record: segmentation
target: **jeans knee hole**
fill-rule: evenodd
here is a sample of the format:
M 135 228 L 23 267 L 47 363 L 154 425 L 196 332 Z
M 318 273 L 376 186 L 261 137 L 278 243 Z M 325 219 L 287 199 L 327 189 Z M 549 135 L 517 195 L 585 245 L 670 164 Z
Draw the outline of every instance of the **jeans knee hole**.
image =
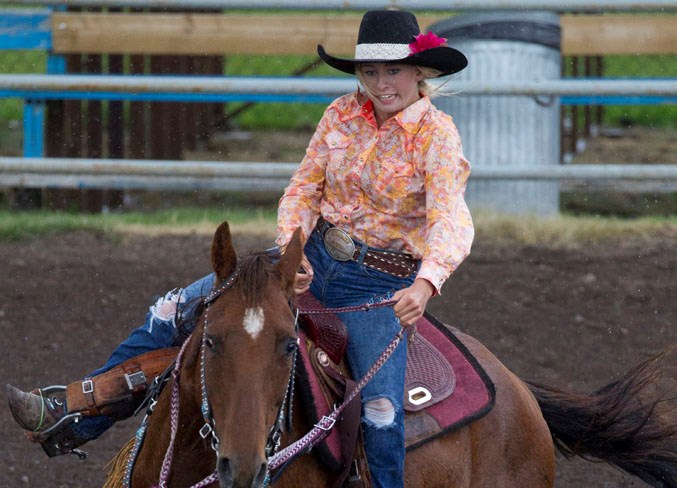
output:
M 364 406 L 364 418 L 378 428 L 384 428 L 393 425 L 395 420 L 395 409 L 390 400 L 383 398 L 368 401 Z
M 172 290 L 163 297 L 159 298 L 155 304 L 150 308 L 153 316 L 162 321 L 169 321 L 175 318 L 177 311 L 178 305 L 186 301 L 182 295 L 183 290 Z

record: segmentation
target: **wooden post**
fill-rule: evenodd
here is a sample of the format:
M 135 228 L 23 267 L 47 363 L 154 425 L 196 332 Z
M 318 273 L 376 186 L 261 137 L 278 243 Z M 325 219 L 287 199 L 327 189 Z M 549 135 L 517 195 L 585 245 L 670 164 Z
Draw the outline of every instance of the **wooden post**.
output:
M 124 133 L 124 102 L 111 100 L 108 104 L 107 122 L 108 146 L 108 157 L 112 159 L 123 159 L 125 142 Z M 123 203 L 123 192 L 119 190 L 105 190 L 103 196 L 105 206 L 109 209 L 115 209 L 121 207 Z M 123 56 L 118 54 L 108 56 L 108 70 L 109 74 L 124 74 Z M 119 12 L 120 9 L 111 9 L 110 12 Z
M 82 157 L 82 137 L 83 117 L 81 100 L 66 100 L 53 102 L 48 108 L 46 131 L 49 135 L 45 147 L 47 157 Z M 66 190 L 60 190 L 44 189 L 43 194 L 43 208 L 55 210 L 72 210 L 80 208 L 80 191 L 72 189 Z M 80 53 L 66 54 L 66 73 L 82 73 L 82 57 Z M 72 8 L 68 11 L 76 12 L 80 10 Z
M 86 138 L 85 142 L 86 150 L 85 154 L 89 158 L 103 158 L 103 111 L 102 102 L 98 100 L 87 100 L 85 104 L 86 106 Z M 103 204 L 103 190 L 84 190 L 82 193 L 82 210 L 92 213 L 102 212 Z M 102 55 L 85 54 L 85 70 L 87 74 L 102 74 Z
M 129 143 L 128 150 L 128 157 L 132 159 L 146 159 L 147 133 L 146 118 L 148 107 L 147 102 L 134 101 L 129 102 L 129 120 L 128 139 Z M 143 75 L 146 71 L 146 56 L 142 54 L 132 54 L 129 58 L 129 73 L 135 75 Z M 139 9 L 132 9 L 132 13 L 140 14 L 143 11 Z

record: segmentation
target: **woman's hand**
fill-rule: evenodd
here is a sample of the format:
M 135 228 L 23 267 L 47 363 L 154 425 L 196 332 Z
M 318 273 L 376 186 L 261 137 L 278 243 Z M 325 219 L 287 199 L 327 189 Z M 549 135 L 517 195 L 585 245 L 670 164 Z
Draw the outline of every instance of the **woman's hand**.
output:
M 392 298 L 398 302 L 392 307 L 402 326 L 407 326 L 412 324 L 422 317 L 428 301 L 434 294 L 434 288 L 432 284 L 425 279 L 416 279 L 410 287 L 397 291 Z
M 299 295 L 307 291 L 309 288 L 313 278 L 313 269 L 307 258 L 303 254 L 299 271 L 297 271 L 294 282 L 293 289 L 296 294 Z

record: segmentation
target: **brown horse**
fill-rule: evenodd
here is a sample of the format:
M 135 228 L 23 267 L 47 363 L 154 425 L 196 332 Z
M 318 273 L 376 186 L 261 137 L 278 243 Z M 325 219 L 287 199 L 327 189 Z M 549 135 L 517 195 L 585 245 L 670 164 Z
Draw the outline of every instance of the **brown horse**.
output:
M 256 254 L 237 261 L 226 222 L 217 229 L 212 246 L 212 267 L 223 284 L 207 300 L 201 321 L 183 349 L 179 376 L 164 390 L 150 419 L 131 477 L 132 488 L 156 486 L 162 475 L 167 487 L 211 486 L 247 488 L 263 486 L 267 468 L 267 443 L 285 397 L 297 340 L 294 317 L 287 302 L 292 298 L 292 283 L 303 252 L 298 232 L 276 265 L 264 254 Z M 575 395 L 524 382 L 512 373 L 476 340 L 455 330 L 456 334 L 477 359 L 496 385 L 496 405 L 487 415 L 465 427 L 430 442 L 406 454 L 405 481 L 406 487 L 553 487 L 555 472 L 555 445 L 568 456 L 578 455 L 607 461 L 657 487 L 677 487 L 677 426 L 663 416 L 665 405 L 661 398 L 645 401 L 642 395 L 656 379 L 660 363 L 654 358 L 632 369 L 621 379 L 588 396 Z M 332 475 L 324 470 L 313 455 L 304 455 L 295 460 L 274 483 L 281 488 L 332 486 Z M 293 431 L 283 437 L 283 447 L 302 436 L 310 429 L 298 402 L 293 402 Z M 114 469 L 106 486 L 120 486 L 122 474 Z M 116 464 L 125 468 L 128 453 L 121 451 Z M 180 399 L 180 409 L 172 402 L 172 390 Z M 205 401 L 209 415 L 205 422 L 204 409 Z

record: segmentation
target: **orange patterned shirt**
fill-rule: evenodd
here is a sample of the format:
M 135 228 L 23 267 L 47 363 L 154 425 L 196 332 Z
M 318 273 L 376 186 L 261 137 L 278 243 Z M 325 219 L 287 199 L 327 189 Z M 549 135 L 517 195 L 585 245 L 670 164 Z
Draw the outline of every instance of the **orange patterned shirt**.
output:
M 434 107 L 426 95 L 377 127 L 371 102 L 359 105 L 356 94 L 349 94 L 334 101 L 326 110 L 311 140 L 305 156 L 279 203 L 277 243 L 282 246 L 287 244 L 294 230 L 300 226 L 308 238 L 320 215 L 355 238 L 373 247 L 409 253 L 423 260 L 417 278 L 425 278 L 434 285 L 438 293 L 444 282 L 469 253 L 474 234 L 472 219 L 463 196 L 471 167 L 463 155 L 460 137 L 450 116 Z

